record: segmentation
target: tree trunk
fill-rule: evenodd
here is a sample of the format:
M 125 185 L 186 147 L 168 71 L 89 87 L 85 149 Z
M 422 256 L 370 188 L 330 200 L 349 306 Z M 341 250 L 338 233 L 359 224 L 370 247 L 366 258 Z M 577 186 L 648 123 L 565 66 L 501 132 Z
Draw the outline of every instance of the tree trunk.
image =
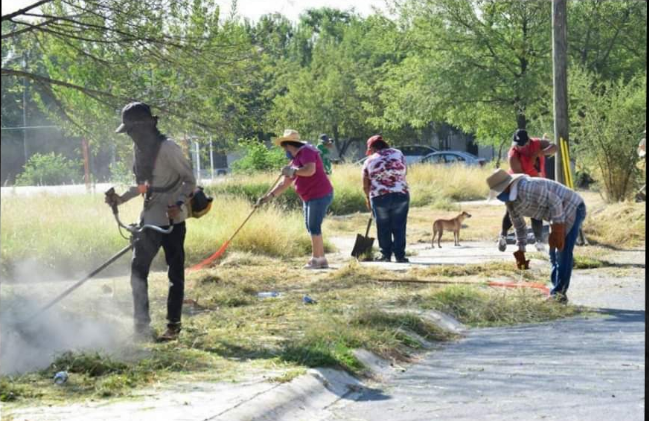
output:
M 502 153 L 504 145 L 507 143 L 508 139 L 506 137 L 501 143 L 499 147 L 498 158 L 497 156 L 496 164 L 496 168 L 500 168 L 501 161 L 502 157 Z
M 519 129 L 526 130 L 527 126 L 527 119 L 525 113 L 525 107 L 523 106 L 519 106 L 517 105 L 516 117 L 517 123 L 517 128 Z

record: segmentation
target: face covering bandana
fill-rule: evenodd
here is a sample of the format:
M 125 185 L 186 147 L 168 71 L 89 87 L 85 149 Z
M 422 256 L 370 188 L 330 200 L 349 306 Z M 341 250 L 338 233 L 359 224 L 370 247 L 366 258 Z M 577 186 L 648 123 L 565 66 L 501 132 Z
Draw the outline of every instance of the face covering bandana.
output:
M 502 202 L 508 202 L 510 198 L 510 196 L 509 192 L 503 192 L 497 196 L 497 199 L 501 201 Z
M 291 159 L 292 160 L 294 158 L 292 154 L 287 150 L 285 153 L 287 159 Z

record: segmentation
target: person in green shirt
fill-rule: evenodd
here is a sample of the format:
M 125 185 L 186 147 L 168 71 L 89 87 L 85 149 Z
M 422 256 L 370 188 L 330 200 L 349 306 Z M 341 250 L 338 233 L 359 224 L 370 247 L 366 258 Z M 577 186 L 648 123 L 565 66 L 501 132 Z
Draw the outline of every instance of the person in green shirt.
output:
M 331 176 L 332 170 L 332 164 L 329 156 L 334 145 L 332 140 L 325 134 L 321 134 L 319 137 L 319 142 L 317 148 L 319 150 L 326 174 Z

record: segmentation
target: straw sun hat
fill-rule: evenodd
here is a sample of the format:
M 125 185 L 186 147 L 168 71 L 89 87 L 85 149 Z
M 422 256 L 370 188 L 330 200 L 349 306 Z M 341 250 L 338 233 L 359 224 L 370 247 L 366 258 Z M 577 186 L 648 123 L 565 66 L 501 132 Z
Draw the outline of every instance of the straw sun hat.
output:
M 300 134 L 296 130 L 290 129 L 286 129 L 283 134 L 283 136 L 274 139 L 274 144 L 281 147 L 284 142 L 295 142 L 303 144 L 307 144 L 306 141 L 300 139 Z

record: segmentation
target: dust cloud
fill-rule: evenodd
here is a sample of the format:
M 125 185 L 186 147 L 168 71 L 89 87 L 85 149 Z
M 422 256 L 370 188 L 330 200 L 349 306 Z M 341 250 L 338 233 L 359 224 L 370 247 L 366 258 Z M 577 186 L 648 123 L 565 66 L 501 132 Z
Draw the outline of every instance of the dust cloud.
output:
M 96 351 L 106 355 L 118 355 L 132 333 L 132 320 L 130 316 L 130 300 L 116 300 L 113 290 L 104 286 L 103 290 L 97 286 L 100 280 L 90 280 L 59 303 L 37 317 L 33 317 L 42 307 L 72 284 L 36 262 L 23 262 L 15 273 L 11 282 L 0 280 L 0 375 L 14 375 L 47 368 L 58 355 L 66 351 L 85 352 Z

